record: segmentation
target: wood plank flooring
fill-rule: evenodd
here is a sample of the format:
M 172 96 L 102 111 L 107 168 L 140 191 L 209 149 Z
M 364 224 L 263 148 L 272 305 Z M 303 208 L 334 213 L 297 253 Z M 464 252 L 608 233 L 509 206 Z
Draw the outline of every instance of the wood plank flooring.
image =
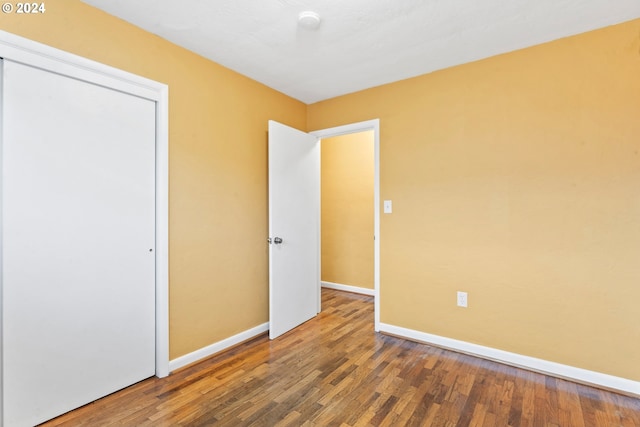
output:
M 181 370 L 164 379 L 151 378 L 43 424 L 48 427 L 60 426 L 317 426 L 361 427 L 378 426 L 577 427 L 640 426 L 640 400 L 414 342 L 373 333 L 373 306 L 371 297 L 324 289 L 323 294 L 323 312 L 315 319 L 271 342 L 265 334 L 233 349 Z

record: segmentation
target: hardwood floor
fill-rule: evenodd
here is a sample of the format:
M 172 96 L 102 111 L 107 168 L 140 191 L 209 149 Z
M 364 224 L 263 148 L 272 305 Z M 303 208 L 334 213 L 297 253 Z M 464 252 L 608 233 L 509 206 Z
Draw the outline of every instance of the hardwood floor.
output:
M 323 312 L 315 319 L 272 342 L 264 335 L 233 349 L 181 370 L 164 379 L 151 378 L 43 424 L 48 427 L 61 426 L 351 426 L 515 426 L 574 427 L 640 426 L 640 400 L 421 344 L 373 333 L 373 307 L 371 297 L 324 289 L 323 294 Z

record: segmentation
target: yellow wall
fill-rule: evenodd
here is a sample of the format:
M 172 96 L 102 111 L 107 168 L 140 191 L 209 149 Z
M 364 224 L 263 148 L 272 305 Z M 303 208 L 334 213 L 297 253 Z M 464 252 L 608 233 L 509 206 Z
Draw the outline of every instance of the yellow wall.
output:
M 373 240 L 374 226 L 374 148 L 373 131 L 357 133 L 322 139 L 321 146 L 321 244 L 322 255 L 321 264 L 321 280 L 334 283 L 372 289 L 374 288 L 374 244 Z
M 381 119 L 381 199 L 393 199 L 395 213 L 381 216 L 381 322 L 640 381 L 640 322 L 638 318 L 640 293 L 640 19 L 631 22 L 314 104 L 308 107 L 308 128 L 319 129 L 375 118 Z M 469 292 L 469 309 L 455 307 L 457 290 Z
M 170 114 L 170 353 L 172 359 L 268 321 L 267 220 L 267 120 L 273 119 L 304 130 L 306 121 L 305 105 L 164 40 L 76 0 L 46 2 L 47 9 L 44 15 L 0 15 L 0 29 L 143 76 L 169 84 Z
M 640 325 L 638 321 L 640 230 L 640 19 L 635 21 L 307 106 L 76 0 L 49 2 L 44 16 L 0 15 L 1 29 L 168 84 L 170 88 L 170 323 L 172 359 L 267 321 L 267 246 L 266 141 L 267 119 L 274 119 L 298 128 L 320 129 L 378 117 L 381 121 L 381 196 L 394 201 L 394 214 L 381 216 L 381 313 L 383 322 L 640 381 Z M 455 291 L 469 291 L 469 309 L 455 308 Z

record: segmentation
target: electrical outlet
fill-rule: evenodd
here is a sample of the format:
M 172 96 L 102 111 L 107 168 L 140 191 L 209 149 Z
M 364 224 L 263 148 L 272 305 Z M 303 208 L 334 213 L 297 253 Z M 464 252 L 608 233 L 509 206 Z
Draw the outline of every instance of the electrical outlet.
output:
M 468 297 L 467 292 L 463 292 L 459 291 L 457 293 L 457 306 L 462 307 L 467 307 L 468 299 Z

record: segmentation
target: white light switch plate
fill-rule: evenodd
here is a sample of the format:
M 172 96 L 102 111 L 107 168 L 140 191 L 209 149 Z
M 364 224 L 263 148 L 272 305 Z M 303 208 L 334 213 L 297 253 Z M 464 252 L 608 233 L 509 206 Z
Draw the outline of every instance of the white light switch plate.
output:
M 392 213 L 392 201 L 390 200 L 385 200 L 383 204 L 383 210 L 385 214 L 389 214 Z

